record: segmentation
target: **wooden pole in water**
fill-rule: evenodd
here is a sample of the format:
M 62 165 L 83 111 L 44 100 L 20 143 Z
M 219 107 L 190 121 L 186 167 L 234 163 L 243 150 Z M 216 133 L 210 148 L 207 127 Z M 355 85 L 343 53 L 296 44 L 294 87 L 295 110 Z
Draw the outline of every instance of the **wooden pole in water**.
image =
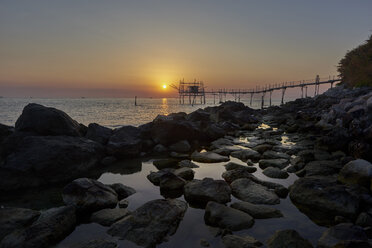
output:
M 137 96 L 135 96 L 135 106 L 137 106 Z

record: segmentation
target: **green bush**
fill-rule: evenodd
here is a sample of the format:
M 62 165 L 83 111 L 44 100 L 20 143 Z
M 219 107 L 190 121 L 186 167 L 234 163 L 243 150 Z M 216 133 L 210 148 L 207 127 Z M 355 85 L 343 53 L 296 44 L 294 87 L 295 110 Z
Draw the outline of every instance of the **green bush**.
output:
M 369 39 L 363 44 L 352 50 L 347 52 L 344 58 L 339 62 L 338 71 L 340 74 L 343 83 L 350 87 L 372 86 L 372 34 Z

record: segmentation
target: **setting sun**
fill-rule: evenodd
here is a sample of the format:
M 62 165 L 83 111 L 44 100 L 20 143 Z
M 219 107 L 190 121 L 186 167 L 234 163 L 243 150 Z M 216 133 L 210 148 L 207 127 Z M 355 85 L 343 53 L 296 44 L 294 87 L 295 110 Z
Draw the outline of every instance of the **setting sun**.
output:
M 166 89 L 167 87 L 168 86 L 164 84 L 162 87 L 164 88 L 162 89 Z

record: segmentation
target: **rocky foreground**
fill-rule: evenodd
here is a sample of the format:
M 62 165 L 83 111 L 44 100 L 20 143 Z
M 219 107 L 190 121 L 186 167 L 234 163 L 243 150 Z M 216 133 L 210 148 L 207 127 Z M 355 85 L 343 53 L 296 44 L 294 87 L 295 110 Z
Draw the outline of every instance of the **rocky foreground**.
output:
M 318 224 L 329 227 L 318 241 L 317 247 L 372 247 L 372 241 L 372 115 L 372 88 L 362 88 L 351 90 L 336 87 L 315 98 L 299 99 L 279 107 L 273 107 L 263 110 L 253 110 L 240 103 L 227 102 L 215 107 L 200 109 L 189 114 L 178 113 L 157 117 L 151 122 L 138 127 L 126 126 L 113 130 L 93 123 L 87 127 L 75 121 L 62 111 L 35 104 L 26 105 L 14 128 L 0 124 L 0 193 L 5 194 L 31 187 L 47 187 L 53 185 L 64 185 L 62 195 L 65 206 L 42 211 L 18 208 L 0 208 L 0 247 L 48 247 L 57 243 L 71 233 L 80 222 L 92 222 L 109 227 L 107 233 L 112 236 L 127 240 L 144 247 L 153 247 L 165 241 L 175 233 L 188 207 L 205 209 L 204 221 L 208 225 L 219 228 L 219 234 L 225 247 L 259 247 L 265 244 L 269 247 L 313 247 L 311 243 L 302 237 L 294 230 L 279 230 L 268 240 L 257 240 L 253 237 L 234 234 L 234 232 L 253 227 L 255 219 L 270 218 L 279 218 L 284 215 L 274 207 L 284 198 L 289 197 L 296 207 Z M 128 204 L 127 197 L 136 193 L 136 190 L 122 184 L 105 185 L 95 180 L 99 176 L 100 170 L 122 159 L 138 157 L 156 157 L 161 155 L 165 158 L 154 161 L 158 171 L 149 173 L 147 179 L 159 187 L 164 198 L 148 202 L 131 213 L 127 208 Z M 223 181 L 210 178 L 194 179 L 195 162 L 209 163 L 228 162 L 232 156 L 247 164 L 225 163 L 226 170 L 222 175 Z M 271 178 L 285 179 L 293 172 L 300 178 L 288 188 L 280 184 L 262 180 L 254 176 L 257 166 L 263 170 L 263 174 Z M 111 240 L 92 240 L 77 247 L 117 247 L 116 242 Z M 229 205 L 232 196 L 240 200 Z M 202 240 L 200 245 L 209 246 L 207 242 Z M 182 194 L 187 202 L 178 199 Z M 236 138 L 248 139 L 248 143 Z

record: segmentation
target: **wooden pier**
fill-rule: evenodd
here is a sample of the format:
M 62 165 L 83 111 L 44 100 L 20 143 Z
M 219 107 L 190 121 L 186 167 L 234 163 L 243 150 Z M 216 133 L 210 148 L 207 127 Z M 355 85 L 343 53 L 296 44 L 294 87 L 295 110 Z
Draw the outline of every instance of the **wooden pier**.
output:
M 214 104 L 217 96 L 220 103 L 226 101 L 226 96 L 231 95 L 234 97 L 235 101 L 239 101 L 243 95 L 250 95 L 250 105 L 252 105 L 253 96 L 258 94 L 261 95 L 261 108 L 263 108 L 265 104 L 265 98 L 266 94 L 269 94 L 269 106 L 273 105 L 272 104 L 272 93 L 277 90 L 281 91 L 281 104 L 285 103 L 284 102 L 285 93 L 288 88 L 301 88 L 301 97 L 308 97 L 308 90 L 307 90 L 309 86 L 314 86 L 314 96 L 319 95 L 319 91 L 320 85 L 325 84 L 330 84 L 332 89 L 334 83 L 341 81 L 340 78 L 335 76 L 326 78 L 321 78 L 317 75 L 315 79 L 309 80 L 304 80 L 274 84 L 270 84 L 265 86 L 258 86 L 253 89 L 223 89 L 213 90 L 207 91 L 202 81 L 195 81 L 191 83 L 187 83 L 183 80 L 179 81 L 179 86 L 173 85 L 175 84 L 169 85 L 178 91 L 180 104 L 185 104 L 184 98 L 189 97 L 189 104 L 196 104 L 196 99 L 200 97 L 200 103 L 205 105 L 205 95 L 213 95 L 214 100 Z

